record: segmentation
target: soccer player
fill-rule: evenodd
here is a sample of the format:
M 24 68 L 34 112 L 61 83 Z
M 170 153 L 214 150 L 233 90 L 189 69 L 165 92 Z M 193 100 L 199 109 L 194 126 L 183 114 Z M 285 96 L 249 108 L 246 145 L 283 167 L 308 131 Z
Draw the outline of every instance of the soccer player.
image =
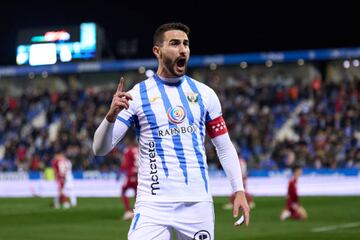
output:
M 155 31 L 153 39 L 153 51 L 158 61 L 158 68 L 155 75 L 136 85 L 128 92 L 123 91 L 124 79 L 121 79 L 105 118 L 95 132 L 93 144 L 93 150 L 96 155 L 105 155 L 121 140 L 130 126 L 134 123 L 139 133 L 139 147 L 140 151 L 138 177 L 138 187 L 133 220 L 128 233 L 128 239 L 132 240 L 145 239 L 171 239 L 173 230 L 178 239 L 214 239 L 214 212 L 204 145 L 204 140 L 206 131 L 212 140 L 222 165 L 230 181 L 233 190 L 236 194 L 234 202 L 233 215 L 237 218 L 240 206 L 244 214 L 246 226 L 249 222 L 249 207 L 246 200 L 239 163 L 236 151 L 230 139 L 222 114 L 220 102 L 215 92 L 209 87 L 185 75 L 190 53 L 189 42 L 189 28 L 181 23 L 168 23 L 161 26 Z
M 290 217 L 293 219 L 300 220 L 304 220 L 308 218 L 308 215 L 304 207 L 300 205 L 300 203 L 297 191 L 297 181 L 300 176 L 301 176 L 302 172 L 302 168 L 299 166 L 294 166 L 293 169 L 293 175 L 290 180 L 288 184 L 288 188 L 286 206 L 282 211 L 280 215 L 280 220 L 284 220 Z
M 66 209 L 72 206 L 77 206 L 77 199 L 75 193 L 74 195 L 73 187 L 72 164 L 70 160 L 64 156 L 64 154 L 58 151 L 54 156 L 52 161 L 52 165 L 54 170 L 55 177 L 58 187 L 58 195 L 54 199 L 54 208 L 58 208 L 62 207 Z
M 121 190 L 121 198 L 124 204 L 125 212 L 123 216 L 123 220 L 128 220 L 133 217 L 133 213 L 130 207 L 129 199 L 126 194 L 129 189 L 133 189 L 135 193 L 135 198 L 136 196 L 137 187 L 138 183 L 137 179 L 138 167 L 138 158 L 139 154 L 138 149 L 138 145 L 136 141 L 135 136 L 131 134 L 128 134 L 125 140 L 127 144 L 123 152 L 123 159 L 119 171 L 119 175 L 125 173 L 125 178 L 124 183 Z

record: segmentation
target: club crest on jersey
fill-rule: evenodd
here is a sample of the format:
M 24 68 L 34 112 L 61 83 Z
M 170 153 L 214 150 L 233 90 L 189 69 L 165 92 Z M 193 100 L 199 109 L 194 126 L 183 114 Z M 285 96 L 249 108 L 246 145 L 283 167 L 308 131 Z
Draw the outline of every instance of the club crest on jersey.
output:
M 183 107 L 181 106 L 176 106 L 172 108 L 169 108 L 167 112 L 167 116 L 170 122 L 174 124 L 178 124 L 182 123 L 185 119 L 186 115 L 186 113 Z
M 196 103 L 198 100 L 198 93 L 190 92 L 189 92 L 186 94 L 187 96 L 188 101 L 192 103 Z

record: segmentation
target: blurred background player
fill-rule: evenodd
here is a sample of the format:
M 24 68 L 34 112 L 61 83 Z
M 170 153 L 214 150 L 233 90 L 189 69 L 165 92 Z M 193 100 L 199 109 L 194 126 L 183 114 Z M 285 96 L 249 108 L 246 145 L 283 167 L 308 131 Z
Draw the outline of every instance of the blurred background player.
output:
M 135 135 L 132 131 L 129 131 L 125 140 L 126 147 L 124 148 L 123 155 L 123 160 L 120 167 L 118 176 L 119 178 L 121 174 L 125 174 L 125 178 L 122 186 L 121 193 L 121 198 L 124 205 L 125 212 L 123 216 L 123 220 L 127 220 L 132 219 L 133 215 L 133 211 L 131 209 L 129 199 L 126 194 L 129 189 L 133 189 L 136 197 L 137 186 L 138 184 L 137 178 L 138 168 L 138 156 L 139 154 L 137 141 Z
M 286 206 L 282 211 L 280 215 L 280 220 L 284 220 L 290 217 L 293 219 L 300 220 L 304 220 L 308 218 L 308 215 L 306 211 L 303 206 L 300 205 L 300 203 L 297 191 L 297 181 L 299 177 L 300 177 L 302 173 L 302 168 L 297 165 L 293 167 L 293 175 L 290 180 L 288 184 L 288 188 Z
M 66 209 L 72 206 L 77 206 L 77 199 L 74 193 L 73 187 L 72 164 L 70 160 L 66 158 L 64 154 L 58 151 L 54 156 L 52 161 L 52 165 L 54 170 L 55 177 L 58 187 L 58 195 L 54 199 L 54 208 L 58 208 L 62 207 Z
M 240 154 L 238 154 L 239 156 L 240 167 L 242 172 L 242 177 L 245 191 L 245 195 L 248 202 L 250 209 L 255 208 L 255 203 L 253 197 L 247 190 L 247 165 L 246 161 Z M 223 205 L 223 209 L 227 210 L 231 210 L 233 208 L 233 204 L 235 197 L 235 196 L 233 193 L 229 198 L 229 202 Z M 239 153 L 239 149 L 238 145 L 234 142 L 233 143 L 237 151 Z

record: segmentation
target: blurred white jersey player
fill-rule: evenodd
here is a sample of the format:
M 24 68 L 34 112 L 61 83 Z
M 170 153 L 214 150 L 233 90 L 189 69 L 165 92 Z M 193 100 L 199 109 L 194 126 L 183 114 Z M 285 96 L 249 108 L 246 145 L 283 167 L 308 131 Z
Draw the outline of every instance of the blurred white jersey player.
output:
M 54 170 L 55 178 L 57 185 L 58 189 L 58 193 L 54 200 L 54 207 L 57 208 L 63 207 L 64 208 L 68 208 L 71 206 L 77 206 L 77 199 L 74 193 L 73 188 L 73 184 L 72 165 L 71 161 L 67 158 L 61 153 L 56 153 L 52 161 L 52 165 Z

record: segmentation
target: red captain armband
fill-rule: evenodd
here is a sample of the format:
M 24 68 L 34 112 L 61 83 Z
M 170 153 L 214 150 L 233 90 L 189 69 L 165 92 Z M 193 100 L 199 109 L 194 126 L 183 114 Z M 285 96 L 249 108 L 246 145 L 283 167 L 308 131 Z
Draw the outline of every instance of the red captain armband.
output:
M 206 128 L 208 133 L 210 137 L 210 138 L 214 138 L 223 134 L 224 134 L 228 132 L 225 122 L 222 116 L 220 116 L 210 121 L 206 124 Z

